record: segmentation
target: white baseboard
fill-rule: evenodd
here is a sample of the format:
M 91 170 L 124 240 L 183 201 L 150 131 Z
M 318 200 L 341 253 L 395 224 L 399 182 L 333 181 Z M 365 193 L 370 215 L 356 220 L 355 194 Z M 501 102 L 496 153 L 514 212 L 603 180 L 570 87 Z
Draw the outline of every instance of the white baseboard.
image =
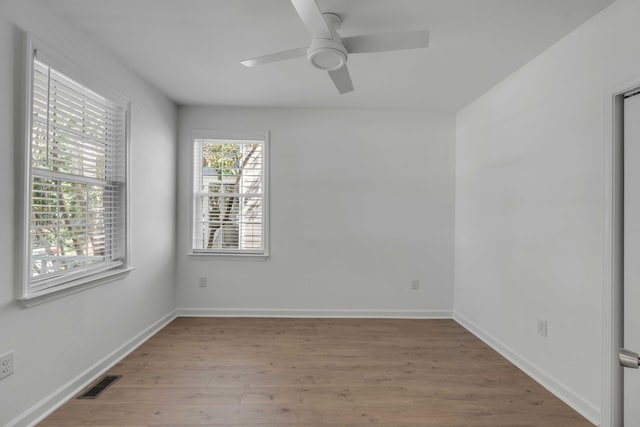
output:
M 454 312 L 453 319 L 500 354 L 557 397 L 575 410 L 596 426 L 599 425 L 601 415 L 599 409 L 531 362 L 526 357 L 522 356 L 494 337 L 485 330 L 463 315 L 458 312 Z
M 34 426 L 52 413 L 64 403 L 90 384 L 100 375 L 109 369 L 146 341 L 149 338 L 169 323 L 176 318 L 176 313 L 173 311 L 154 323 L 124 344 L 109 354 L 79 375 L 62 386 L 31 407 L 8 423 L 6 427 L 23 426 Z
M 273 317 L 296 318 L 387 318 L 410 319 L 452 319 L 453 314 L 452 310 L 370 310 L 354 309 L 350 310 L 338 309 L 263 309 L 241 308 L 177 308 L 177 316 L 190 317 Z

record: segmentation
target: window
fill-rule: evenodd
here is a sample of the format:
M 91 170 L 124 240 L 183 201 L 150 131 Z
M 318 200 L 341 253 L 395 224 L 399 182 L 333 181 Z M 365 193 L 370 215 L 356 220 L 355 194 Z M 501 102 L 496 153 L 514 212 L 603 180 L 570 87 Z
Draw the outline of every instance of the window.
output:
M 126 150 L 128 103 L 117 96 L 109 97 L 104 92 L 98 93 L 76 80 L 82 73 L 51 52 L 32 42 L 29 72 L 28 132 L 26 153 L 24 236 L 26 244 L 23 298 L 27 299 L 84 284 L 119 273 L 127 269 L 127 155 Z
M 254 137 L 245 139 L 213 137 L 206 132 L 194 135 L 194 199 L 193 238 L 192 249 L 194 254 L 244 255 L 267 256 L 267 184 L 266 179 L 267 137 Z

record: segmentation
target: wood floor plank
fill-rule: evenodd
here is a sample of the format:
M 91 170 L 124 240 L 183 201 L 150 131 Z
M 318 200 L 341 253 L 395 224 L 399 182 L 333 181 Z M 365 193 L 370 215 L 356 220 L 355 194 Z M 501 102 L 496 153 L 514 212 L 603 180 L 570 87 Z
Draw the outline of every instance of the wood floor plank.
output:
M 86 403 L 65 405 L 49 417 L 53 424 L 65 423 L 69 426 L 103 424 L 111 423 L 124 425 L 129 424 L 182 424 L 186 425 L 219 424 L 231 424 L 240 425 L 265 422 L 273 424 L 276 408 L 272 405 L 173 405 L 168 402 L 159 402 L 154 404 L 144 403 L 102 403 L 98 405 L 91 405 Z
M 328 425 L 353 424 L 390 424 L 397 422 L 411 425 L 436 426 L 466 425 L 471 426 L 483 426 L 482 422 L 478 419 L 478 415 L 487 413 L 473 406 L 465 408 L 458 407 L 455 412 L 434 405 L 427 407 L 417 405 L 413 406 L 394 406 L 380 407 L 351 405 L 345 406 L 287 406 L 279 406 L 276 415 L 276 425 L 298 425 L 302 423 L 320 422 Z
M 177 318 L 107 372 L 124 376 L 95 400 L 70 400 L 42 422 L 42 426 L 150 426 L 163 427 L 192 425 L 262 427 L 287 426 L 360 426 L 519 427 L 592 427 L 590 423 L 455 322 L 449 320 L 198 318 Z
M 200 405 L 239 404 L 244 394 L 244 387 L 222 387 L 218 388 L 210 387 L 159 387 L 155 388 L 143 386 L 135 386 L 133 387 L 114 387 L 99 397 L 102 403 L 143 403 L 166 402 L 189 402 L 190 405 Z

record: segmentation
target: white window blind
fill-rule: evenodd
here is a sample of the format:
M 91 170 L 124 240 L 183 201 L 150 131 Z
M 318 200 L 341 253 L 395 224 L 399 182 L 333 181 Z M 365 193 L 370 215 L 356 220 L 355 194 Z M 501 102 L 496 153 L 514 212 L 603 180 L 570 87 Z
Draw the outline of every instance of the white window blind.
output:
M 194 198 L 193 249 L 194 253 L 204 253 L 262 255 L 266 255 L 266 228 L 265 224 L 266 208 L 266 187 L 265 179 L 266 153 L 264 140 L 206 139 L 195 138 L 194 143 Z
M 126 249 L 126 139 L 127 107 L 103 97 L 61 73 L 43 60 L 35 52 L 32 65 L 31 133 L 29 142 L 28 255 L 29 253 L 27 295 L 32 294 L 125 265 Z

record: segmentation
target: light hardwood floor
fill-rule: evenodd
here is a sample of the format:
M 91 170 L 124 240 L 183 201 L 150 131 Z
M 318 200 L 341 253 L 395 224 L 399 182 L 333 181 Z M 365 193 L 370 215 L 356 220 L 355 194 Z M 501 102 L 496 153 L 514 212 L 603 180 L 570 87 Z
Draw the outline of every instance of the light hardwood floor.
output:
M 327 319 L 195 318 L 178 318 L 107 372 L 124 376 L 96 400 L 71 400 L 43 421 L 42 426 L 184 426 L 188 425 L 239 426 L 360 426 L 521 427 L 593 427 L 590 423 L 452 320 Z

